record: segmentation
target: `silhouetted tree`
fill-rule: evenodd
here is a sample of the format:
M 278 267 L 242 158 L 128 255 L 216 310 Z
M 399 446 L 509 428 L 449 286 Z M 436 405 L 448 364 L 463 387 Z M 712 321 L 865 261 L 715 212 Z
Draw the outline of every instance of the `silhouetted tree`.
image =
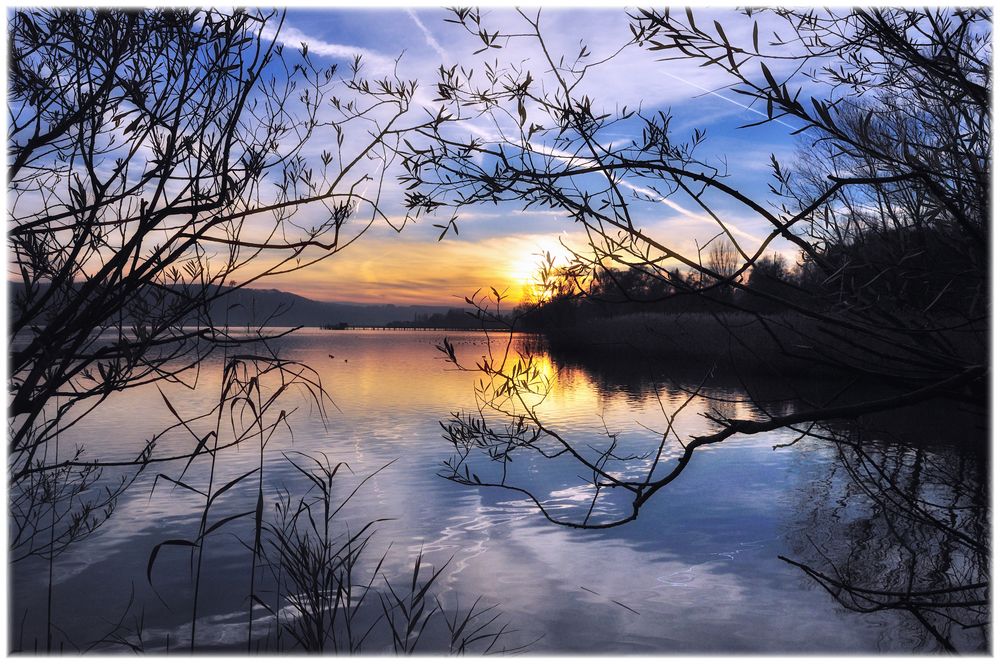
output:
M 770 256 L 761 256 L 755 263 L 748 280 L 748 297 L 747 306 L 760 311 L 779 311 L 785 308 L 780 301 L 792 301 L 809 294 L 801 287 L 800 280 L 801 272 L 789 269 L 786 259 L 780 254 L 775 253 Z M 754 298 L 754 293 L 763 293 L 773 296 L 773 299 Z
M 415 85 L 397 78 L 367 81 L 360 59 L 346 73 L 315 63 L 304 43 L 298 50 L 284 47 L 278 38 L 285 17 L 278 11 L 177 9 L 126 10 L 24 9 L 9 15 L 8 230 L 10 296 L 9 445 L 11 544 L 15 559 L 30 555 L 51 557 L 107 520 L 129 477 L 117 484 L 99 481 L 102 468 L 112 464 L 134 472 L 156 461 L 156 438 L 136 445 L 135 458 L 95 464 L 73 440 L 73 424 L 99 413 L 101 405 L 113 392 L 164 381 L 194 385 L 199 362 L 215 349 L 269 336 L 260 328 L 239 338 L 212 315 L 212 302 L 265 277 L 296 271 L 337 253 L 383 217 L 378 184 L 391 158 Z M 202 440 L 194 455 L 210 453 L 213 447 Z M 223 387 L 222 403 L 240 397 Z M 266 358 L 242 358 L 250 368 Z
M 990 12 L 983 9 L 746 10 L 746 43 L 738 43 L 718 21 L 704 23 L 693 11 L 643 10 L 632 13 L 632 40 L 621 48 L 643 48 L 726 72 L 733 91 L 767 111 L 756 125 L 781 120 L 800 136 L 808 156 L 790 167 L 773 158 L 772 202 L 759 200 L 730 184 L 725 165 L 698 157 L 706 132 L 678 136 L 667 113 L 622 108 L 581 93 L 586 75 L 621 51 L 593 56 L 586 45 L 574 54 L 554 53 L 541 28 L 541 14 L 519 10 L 520 28 L 498 32 L 478 10 L 461 9 L 451 19 L 489 50 L 518 49 L 510 63 L 490 62 L 481 74 L 468 66 L 441 69 L 439 99 L 456 119 L 490 118 L 494 137 L 465 139 L 443 126 L 421 132 L 427 143 L 407 148 L 405 182 L 421 195 L 421 210 L 514 202 L 523 207 L 560 211 L 587 234 L 589 248 L 576 252 L 572 268 L 595 274 L 608 266 L 637 269 L 707 301 L 758 310 L 757 319 L 780 349 L 810 365 L 829 367 L 845 378 L 828 397 L 787 413 L 760 406 L 754 419 L 716 413 L 714 431 L 682 439 L 669 416 L 659 449 L 649 449 L 647 464 L 618 454 L 615 440 L 600 448 L 566 439 L 536 408 L 551 386 L 527 355 L 512 363 L 504 353 L 468 368 L 489 376 L 477 389 L 481 411 L 455 414 L 445 430 L 456 451 L 443 474 L 460 483 L 503 487 L 525 494 L 552 522 L 582 528 L 606 528 L 633 520 L 647 501 L 681 475 L 697 449 L 735 437 L 800 426 L 807 436 L 816 421 L 848 420 L 943 396 L 982 409 L 988 368 L 986 283 L 990 160 Z M 579 514 L 550 513 L 535 491 L 508 479 L 507 465 L 520 454 L 572 458 L 589 480 L 592 499 Z M 658 201 L 683 195 L 718 224 L 716 256 L 685 253 L 668 237 L 650 234 L 633 215 L 633 203 Z M 749 247 L 717 210 L 724 203 L 755 215 L 772 229 L 761 242 Z M 791 274 L 766 256 L 778 238 L 798 250 L 801 269 Z M 843 398 L 849 384 L 860 377 L 881 382 L 885 390 L 876 398 Z M 760 303 L 789 313 L 781 319 L 760 314 Z M 479 455 L 496 463 L 492 474 L 472 462 Z M 540 66 L 529 71 L 528 48 L 540 55 Z M 674 438 L 680 447 L 672 457 L 663 454 Z
M 633 16 L 633 44 L 726 69 L 739 91 L 767 102 L 769 120 L 792 118 L 811 143 L 833 149 L 839 164 L 851 156 L 884 167 L 831 172 L 822 185 L 808 190 L 808 173 L 794 175 L 774 161 L 774 191 L 782 198 L 774 205 L 758 201 L 729 185 L 725 173 L 695 155 L 706 134 L 697 129 L 687 141 L 674 136 L 667 114 L 599 108 L 597 100 L 575 92 L 591 67 L 586 47 L 573 59 L 550 52 L 537 15 L 519 11 L 525 30 L 507 34 L 486 29 L 477 10 L 456 10 L 454 20 L 493 50 L 527 42 L 540 52 L 546 72 L 531 72 L 521 64 L 490 66 L 483 81 L 471 69 L 442 69 L 439 98 L 454 118 L 489 116 L 498 126 L 495 141 L 459 139 L 447 124 L 417 131 L 428 143 L 405 151 L 406 178 L 423 202 L 414 211 L 510 201 L 526 206 L 561 210 L 589 234 L 589 253 L 578 252 L 574 270 L 596 274 L 605 265 L 635 266 L 676 286 L 676 265 L 701 278 L 690 291 L 719 302 L 723 286 L 781 305 L 812 324 L 799 331 L 812 341 L 808 361 L 891 381 L 895 391 L 885 400 L 805 410 L 793 416 L 750 421 L 722 419 L 718 431 L 686 446 L 685 460 L 698 445 L 719 442 L 734 434 L 771 430 L 827 417 L 850 417 L 940 395 L 981 403 L 985 373 L 985 300 L 971 296 L 963 317 L 941 316 L 921 300 L 914 307 L 903 297 L 880 297 L 877 283 L 842 276 L 863 266 L 844 265 L 856 242 L 880 231 L 878 210 L 870 210 L 871 220 L 834 210 L 842 196 L 880 197 L 889 189 L 917 187 L 933 205 L 934 225 L 946 232 L 951 246 L 969 253 L 967 278 L 985 285 L 986 189 L 972 186 L 988 166 L 988 14 L 977 10 L 776 11 L 772 19 L 789 24 L 793 35 L 743 47 L 732 44 L 720 25 L 708 32 L 698 27 L 693 13 L 639 12 Z M 669 238 L 652 237 L 633 221 L 630 202 L 655 198 L 662 197 L 685 193 L 719 224 L 719 237 L 707 260 L 671 248 Z M 809 299 L 785 299 L 773 289 L 752 289 L 746 276 L 779 236 L 800 249 L 808 273 L 822 280 Z M 744 247 L 713 206 L 720 199 L 746 207 L 774 228 L 757 247 Z M 814 65 L 809 81 L 830 93 L 806 99 L 794 88 L 795 79 L 777 80 L 768 63 L 791 60 L 799 71 Z M 610 487 L 634 493 L 632 519 L 643 502 L 677 474 L 671 471 L 662 480 L 608 481 Z M 935 279 L 935 263 L 926 262 L 918 276 L 899 268 L 887 271 L 893 279 L 916 283 Z M 893 206 L 896 243 L 929 220 L 903 217 Z M 859 117 L 845 88 L 862 97 L 868 110 L 851 131 L 840 116 Z M 608 147 L 607 134 L 632 128 L 635 139 Z M 834 228 L 855 228 L 852 240 L 829 237 Z M 966 131 L 970 134 L 957 146 L 944 139 Z M 885 264 L 869 260 L 864 268 L 885 270 Z M 902 109 L 911 109 L 911 116 L 895 120 Z M 910 139 L 918 133 L 925 138 L 919 146 Z M 502 377 L 502 367 L 485 367 Z

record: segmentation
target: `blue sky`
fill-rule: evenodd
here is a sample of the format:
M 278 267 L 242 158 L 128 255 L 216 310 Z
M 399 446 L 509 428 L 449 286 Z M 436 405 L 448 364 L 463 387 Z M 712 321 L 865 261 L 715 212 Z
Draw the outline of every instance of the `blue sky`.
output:
M 387 225 L 377 226 L 345 252 L 284 282 L 276 280 L 269 285 L 324 300 L 449 303 L 485 286 L 509 286 L 516 292 L 521 282 L 529 279 L 539 251 L 558 251 L 559 238 L 571 243 L 580 234 L 570 221 L 546 210 L 519 213 L 509 208 L 464 208 L 459 219 L 460 234 L 438 243 L 434 218 L 424 218 L 398 233 Z M 581 89 L 595 99 L 599 108 L 641 104 L 644 111 L 670 110 L 673 130 L 681 137 L 696 128 L 707 130 L 709 138 L 699 152 L 703 159 L 725 159 L 730 173 L 729 183 L 761 201 L 772 198 L 768 192 L 771 153 L 787 164 L 794 158 L 797 143 L 788 124 L 771 123 L 747 130 L 738 127 L 760 119 L 759 111 L 745 109 L 743 98 L 725 89 L 726 75 L 710 67 L 700 68 L 691 62 L 658 61 L 659 54 L 633 46 L 590 72 Z M 451 15 L 446 9 L 289 9 L 280 39 L 290 46 L 306 41 L 315 60 L 348 66 L 355 53 L 361 54 L 372 78 L 388 73 L 395 66 L 401 76 L 422 81 L 419 102 L 430 108 L 439 64 L 481 68 L 484 60 L 524 60 L 529 68 L 538 66 L 540 54 L 527 40 L 475 55 L 480 43 L 457 26 L 445 22 Z M 619 9 L 547 9 L 542 11 L 542 27 L 552 51 L 574 56 L 585 42 L 596 60 L 617 50 L 630 36 L 626 11 Z M 716 225 L 697 211 L 693 201 L 674 195 L 667 202 L 633 202 L 632 214 L 660 240 L 689 253 L 719 232 Z M 753 250 L 769 228 L 768 223 L 732 202 L 718 200 L 718 210 L 737 237 Z M 734 41 L 747 36 L 753 24 L 733 10 L 712 9 L 697 12 L 700 23 L 719 20 Z M 483 9 L 483 23 L 494 29 L 519 31 L 521 20 L 511 8 Z M 402 194 L 389 173 L 385 198 L 391 216 L 404 214 L 397 204 Z M 793 255 L 786 246 L 775 244 L 772 248 Z M 630 182 L 627 186 L 643 190 L 643 182 Z

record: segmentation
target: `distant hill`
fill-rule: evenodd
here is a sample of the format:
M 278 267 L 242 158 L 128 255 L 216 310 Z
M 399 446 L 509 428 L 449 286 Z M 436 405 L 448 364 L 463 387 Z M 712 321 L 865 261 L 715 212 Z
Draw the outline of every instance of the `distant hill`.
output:
M 317 326 L 344 323 L 351 325 L 384 325 L 391 322 L 412 321 L 418 317 L 426 318 L 436 314 L 447 314 L 451 306 L 342 303 L 317 301 L 279 290 L 243 288 L 214 302 L 212 308 L 213 319 L 219 324 L 227 320 L 230 325 L 262 324 L 266 321 L 271 326 Z M 15 282 L 8 282 L 8 306 L 16 298 L 23 288 Z
M 242 325 L 252 322 L 259 323 L 278 311 L 269 324 L 277 326 L 315 326 L 344 323 L 351 325 L 381 325 L 396 321 L 413 321 L 416 317 L 447 313 L 449 307 L 443 306 L 345 303 L 317 301 L 275 289 L 246 289 L 239 290 L 216 303 L 213 309 L 213 318 L 217 321 L 225 320 L 225 309 L 229 308 L 228 319 L 229 325 Z

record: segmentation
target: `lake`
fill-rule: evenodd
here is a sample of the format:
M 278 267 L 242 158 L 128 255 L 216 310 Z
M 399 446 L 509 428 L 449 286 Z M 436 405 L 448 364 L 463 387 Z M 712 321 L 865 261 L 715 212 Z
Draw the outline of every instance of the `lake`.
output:
M 845 468 L 844 449 L 829 441 L 803 439 L 790 430 L 738 438 L 697 450 L 688 469 L 644 505 L 636 521 L 604 530 L 579 530 L 549 523 L 523 495 L 503 489 L 461 485 L 440 476 L 453 450 L 440 424 L 456 411 L 476 410 L 474 374 L 456 370 L 435 347 L 445 335 L 467 363 L 486 354 L 489 341 L 482 333 L 302 330 L 271 344 L 279 353 L 313 368 L 330 396 L 325 420 L 304 391 L 289 391 L 276 406 L 291 411 L 288 428 L 278 427 L 264 450 L 267 514 L 283 490 L 299 496 L 309 485 L 283 455 L 299 451 L 350 464 L 336 476 L 337 496 L 345 497 L 372 473 L 332 523 L 346 532 L 379 518 L 362 567 L 370 571 L 385 553 L 382 572 L 391 583 L 405 586 L 417 554 L 429 570 L 446 566 L 432 590 L 445 608 L 493 605 L 510 632 L 502 643 L 537 653 L 834 653 L 930 651 L 935 643 L 907 611 L 850 612 L 803 571 L 778 556 L 824 569 L 840 563 L 877 579 L 891 578 L 905 566 L 898 547 L 886 543 L 885 528 Z M 122 497 L 111 520 L 56 559 L 53 569 L 52 616 L 55 642 L 67 651 L 90 648 L 116 650 L 123 635 L 139 632 L 145 651 L 185 651 L 189 644 L 193 583 L 191 550 L 177 545 L 160 549 L 147 582 L 151 551 L 160 542 L 194 537 L 205 498 L 156 476 L 179 479 L 185 463 L 179 461 L 149 467 Z M 605 445 L 615 435 L 622 451 L 656 450 L 668 415 L 686 400 L 700 378 L 672 376 L 668 367 L 559 356 L 534 337 L 517 335 L 515 347 L 532 349 L 553 390 L 538 410 L 546 424 L 581 447 Z M 253 538 L 252 516 L 231 521 L 210 535 L 204 549 L 198 623 L 198 648 L 246 651 L 251 556 L 244 543 Z M 142 387 L 113 396 L 60 440 L 63 451 L 82 444 L 86 458 L 132 460 L 147 439 L 176 421 L 155 387 Z M 983 430 L 949 429 L 947 418 L 921 409 L 922 420 L 909 415 L 882 425 L 895 428 L 906 444 L 870 439 L 873 453 L 897 460 L 899 473 L 917 464 L 960 474 L 978 493 L 986 493 L 985 463 L 962 438 L 986 440 Z M 13 649 L 30 651 L 44 647 L 48 567 L 34 557 L 11 567 L 10 639 Z M 586 482 L 568 459 L 515 459 L 512 468 L 554 514 L 575 514 L 588 503 Z M 716 426 L 703 416 L 714 408 L 743 417 L 755 415 L 738 380 L 713 375 L 698 396 L 677 417 L 673 426 L 683 440 Z M 201 366 L 197 389 L 168 384 L 162 390 L 183 416 L 209 409 L 219 392 L 222 357 L 215 355 Z M 215 488 L 255 466 L 260 448 L 252 440 L 218 453 Z M 235 484 L 213 507 L 211 521 L 254 510 L 257 482 Z M 942 574 L 972 574 L 954 544 L 919 535 Z M 157 457 L 193 450 L 197 436 L 178 428 L 157 444 Z M 267 649 L 274 636 L 274 619 L 257 606 L 253 630 L 256 647 Z M 961 649 L 986 650 L 986 628 L 975 627 L 952 634 Z M 211 459 L 203 454 L 182 475 L 185 485 L 205 487 Z M 273 602 L 275 584 L 261 571 L 256 587 L 265 604 Z M 373 637 L 368 650 L 391 652 L 391 642 Z M 947 493 L 946 488 L 928 481 L 927 496 Z M 621 505 L 601 504 L 598 516 Z M 195 422 L 195 435 L 212 423 Z M 490 472 L 488 460 L 473 465 Z M 105 482 L 119 476 L 109 468 Z

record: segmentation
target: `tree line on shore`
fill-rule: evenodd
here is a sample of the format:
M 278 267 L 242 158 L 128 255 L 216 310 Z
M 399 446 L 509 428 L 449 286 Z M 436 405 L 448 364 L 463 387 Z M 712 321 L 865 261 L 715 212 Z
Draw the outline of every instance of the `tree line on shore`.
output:
M 210 468 L 205 486 L 191 486 L 182 475 L 163 480 L 201 497 L 201 524 L 178 544 L 195 559 L 189 649 L 200 647 L 198 591 L 204 553 L 219 535 L 244 527 L 251 579 L 266 555 L 264 446 L 289 415 L 274 398 L 294 388 L 326 403 L 320 377 L 267 346 L 280 332 L 257 327 L 238 332 L 227 325 L 229 295 L 335 257 L 377 224 L 396 225 L 443 213 L 441 238 L 459 230 L 460 210 L 499 204 L 557 214 L 591 240 L 566 266 L 543 265 L 538 302 L 516 314 L 543 329 L 619 311 L 745 311 L 779 344 L 788 334 L 772 323 L 786 313 L 808 321 L 809 362 L 838 369 L 849 376 L 829 394 L 787 414 L 747 397 L 755 416 L 711 415 L 714 431 L 681 440 L 666 410 L 662 443 L 640 475 L 607 447 L 567 439 L 532 406 L 552 388 L 529 355 L 491 354 L 474 366 L 479 409 L 442 424 L 455 453 L 444 475 L 457 482 L 520 492 L 553 522 L 573 528 L 610 528 L 637 518 L 644 504 L 676 479 L 701 447 L 782 428 L 844 451 L 858 489 L 872 500 L 874 520 L 888 513 L 925 524 L 942 538 L 937 569 L 922 568 L 911 532 L 887 529 L 911 555 L 909 580 L 861 579 L 829 557 L 802 570 L 845 605 L 860 611 L 905 611 L 945 650 L 956 650 L 955 639 L 989 626 L 989 542 L 983 538 L 981 495 L 961 495 L 962 481 L 947 480 L 955 500 L 944 508 L 916 482 L 902 483 L 880 471 L 898 467 L 826 422 L 857 423 L 865 416 L 938 398 L 984 414 L 989 373 L 992 14 L 987 8 L 749 9 L 733 13 L 726 25 L 690 10 L 631 10 L 625 44 L 597 59 L 587 48 L 558 54 L 540 12 L 512 11 L 513 28 L 476 9 L 451 9 L 446 22 L 492 57 L 464 67 L 442 62 L 436 82 L 368 74 L 361 57 L 334 65 L 302 44 L 283 41 L 283 11 L 195 9 L 102 10 L 37 8 L 12 11 L 9 18 L 8 213 L 9 274 L 18 285 L 10 316 L 8 475 L 11 561 L 43 560 L 50 575 L 45 650 L 59 648 L 52 612 L 53 571 L 63 553 L 101 529 L 138 478 L 177 460 L 158 447 L 161 436 L 136 443 L 130 459 L 98 459 L 77 435 L 79 422 L 99 418 L 111 395 L 145 385 L 197 387 L 205 358 L 224 353 L 219 400 L 196 412 L 163 399 L 161 406 L 192 439 L 184 464 Z M 733 186 L 726 161 L 705 155 L 706 131 L 679 132 L 667 110 L 620 107 L 586 92 L 593 74 L 631 48 L 705 67 L 727 80 L 726 88 L 764 114 L 747 126 L 780 122 L 803 141 L 799 157 L 783 164 L 773 157 L 768 201 Z M 578 515 L 547 513 L 543 495 L 508 480 L 505 463 L 558 456 L 578 462 L 592 508 Z M 717 223 L 716 236 L 693 253 L 641 229 L 635 208 L 680 196 Z M 339 647 L 329 590 L 351 594 L 325 556 L 360 550 L 334 543 L 322 518 L 300 531 L 313 546 L 332 583 L 318 592 L 313 636 L 300 649 Z M 415 573 L 410 596 L 383 594 L 395 649 L 408 653 L 415 637 L 410 622 L 427 608 Z M 225 449 L 258 442 L 259 464 L 246 475 L 223 479 L 214 474 Z M 749 209 L 768 230 L 756 243 L 739 242 L 722 209 Z M 515 326 L 495 292 L 477 301 L 474 324 Z M 235 486 L 256 495 L 258 509 L 227 514 L 214 499 Z M 856 377 L 883 382 L 889 392 L 873 398 L 851 390 Z M 248 650 L 256 643 L 252 624 L 271 603 L 248 603 Z M 625 496 L 623 513 L 593 511 L 608 494 Z M 726 325 L 720 351 L 745 339 L 744 327 Z M 675 465 L 659 455 L 675 437 L 680 445 Z M 773 257 L 776 240 L 792 248 L 794 260 Z M 324 492 L 290 504 L 323 507 Z M 390 200 L 388 182 L 400 184 L 402 201 Z M 441 350 L 458 366 L 453 346 L 443 339 Z M 320 485 L 337 465 L 318 465 Z M 489 126 L 489 141 L 467 128 Z M 455 311 L 440 321 L 469 321 Z M 417 90 L 436 94 L 431 107 Z

